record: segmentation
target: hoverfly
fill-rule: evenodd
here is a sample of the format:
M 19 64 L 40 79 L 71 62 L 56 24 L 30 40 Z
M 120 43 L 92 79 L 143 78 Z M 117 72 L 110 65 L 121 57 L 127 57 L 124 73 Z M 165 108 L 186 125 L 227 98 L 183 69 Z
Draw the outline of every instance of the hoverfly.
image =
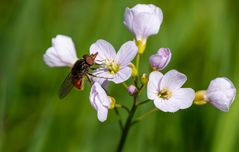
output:
M 75 87 L 78 89 L 83 90 L 84 77 L 86 76 L 89 81 L 91 82 L 89 76 L 89 75 L 93 75 L 89 73 L 89 71 L 94 64 L 95 63 L 95 59 L 98 53 L 94 53 L 96 54 L 87 55 L 83 55 L 83 58 L 76 61 L 72 68 L 70 72 L 65 79 L 61 85 L 59 91 L 58 95 L 60 99 L 64 98 L 71 90 L 74 86 Z

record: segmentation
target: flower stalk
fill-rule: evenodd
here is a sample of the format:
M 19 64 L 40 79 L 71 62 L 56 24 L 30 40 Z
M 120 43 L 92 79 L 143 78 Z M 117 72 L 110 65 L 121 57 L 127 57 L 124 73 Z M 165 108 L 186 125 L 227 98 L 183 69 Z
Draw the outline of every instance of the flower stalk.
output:
M 137 98 L 137 96 L 136 94 L 133 98 L 133 104 L 128 116 L 124 127 L 122 132 L 120 140 L 118 145 L 117 152 L 121 152 L 123 149 L 123 147 L 125 143 L 129 130 L 131 126 L 131 123 L 133 119 L 134 115 L 136 111 L 137 106 L 136 105 L 138 96 Z

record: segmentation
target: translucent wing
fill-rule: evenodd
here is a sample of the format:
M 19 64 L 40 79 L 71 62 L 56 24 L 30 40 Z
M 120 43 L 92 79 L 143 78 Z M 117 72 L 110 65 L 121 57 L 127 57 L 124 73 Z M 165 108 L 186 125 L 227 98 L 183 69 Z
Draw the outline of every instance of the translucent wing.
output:
M 73 87 L 73 82 L 71 72 L 70 72 L 65 79 L 61 85 L 58 93 L 59 98 L 62 99 L 70 92 Z

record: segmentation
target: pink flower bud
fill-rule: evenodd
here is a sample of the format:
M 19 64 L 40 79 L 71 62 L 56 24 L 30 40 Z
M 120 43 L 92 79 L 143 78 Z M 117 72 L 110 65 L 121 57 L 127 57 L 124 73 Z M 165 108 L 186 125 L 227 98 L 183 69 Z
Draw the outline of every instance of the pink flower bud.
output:
M 157 53 L 151 56 L 150 59 L 150 63 L 153 69 L 156 70 L 163 70 L 168 64 L 171 58 L 171 53 L 169 48 L 160 48 Z
M 128 92 L 130 95 L 134 95 L 137 91 L 137 89 L 134 85 L 130 85 L 128 88 Z
M 235 98 L 236 93 L 236 89 L 231 81 L 227 78 L 223 77 L 219 77 L 211 81 L 209 86 L 206 92 L 206 97 L 209 103 L 210 103 L 215 107 L 222 111 L 226 111 L 225 112 L 229 111 L 229 109 Z

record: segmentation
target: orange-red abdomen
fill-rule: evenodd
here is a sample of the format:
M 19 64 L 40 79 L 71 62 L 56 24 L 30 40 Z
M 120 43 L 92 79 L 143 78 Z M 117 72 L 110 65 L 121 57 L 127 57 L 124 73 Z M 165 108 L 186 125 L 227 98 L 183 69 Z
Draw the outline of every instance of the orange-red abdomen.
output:
M 76 80 L 74 83 L 74 86 L 79 89 L 82 89 L 82 79 L 78 79 L 80 80 Z

